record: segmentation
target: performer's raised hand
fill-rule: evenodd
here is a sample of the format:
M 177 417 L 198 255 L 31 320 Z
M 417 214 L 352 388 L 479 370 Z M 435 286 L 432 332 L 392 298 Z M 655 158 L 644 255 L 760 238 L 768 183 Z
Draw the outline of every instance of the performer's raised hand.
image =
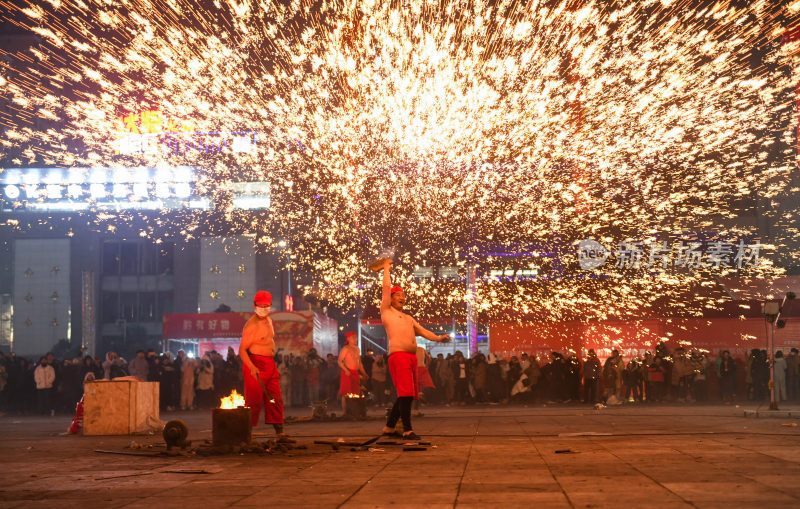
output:
M 440 336 L 439 337 L 439 342 L 445 343 L 450 342 L 451 338 L 450 334 L 445 334 Z
M 385 257 L 381 257 L 373 261 L 369 266 L 370 270 L 377 272 L 382 272 L 386 267 L 391 265 L 394 262 L 389 258 Z

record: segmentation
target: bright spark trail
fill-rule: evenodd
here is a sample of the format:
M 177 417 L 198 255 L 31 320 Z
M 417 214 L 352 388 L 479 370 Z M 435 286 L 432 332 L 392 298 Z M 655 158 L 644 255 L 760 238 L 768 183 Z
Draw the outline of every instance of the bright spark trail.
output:
M 798 6 L 766 1 L 621 0 L 617 1 L 382 1 L 313 2 L 241 1 L 50 0 L 17 7 L 4 3 L 8 20 L 41 36 L 44 43 L 25 53 L 27 68 L 0 70 L 0 86 L 15 111 L 0 115 L 2 154 L 14 164 L 64 166 L 185 164 L 180 156 L 168 154 L 121 156 L 109 149 L 109 138 L 120 130 L 116 119 L 123 113 L 157 108 L 169 118 L 190 120 L 199 131 L 257 130 L 257 153 L 197 160 L 204 173 L 197 185 L 211 193 L 230 186 L 233 171 L 239 181 L 270 181 L 274 198 L 268 216 L 257 220 L 228 208 L 225 215 L 241 233 L 275 233 L 258 237 L 267 245 L 290 239 L 293 267 L 313 273 L 329 299 L 347 307 L 376 279 L 365 266 L 382 247 L 398 244 L 407 248 L 397 265 L 407 275 L 413 264 L 466 265 L 465 247 L 475 242 L 524 243 L 592 237 L 610 242 L 664 233 L 715 231 L 733 235 L 750 232 L 736 221 L 747 198 L 780 199 L 796 169 L 792 115 L 795 75 L 782 36 Z M 575 307 L 594 309 L 597 316 L 624 315 L 633 302 L 646 305 L 692 283 L 695 273 L 668 272 L 631 276 L 586 295 L 577 282 L 564 281 L 520 291 L 486 283 L 479 284 L 481 312 L 504 308 L 540 312 L 556 320 Z M 419 304 L 464 302 L 464 286 L 408 283 Z M 60 130 L 37 130 L 37 117 L 60 122 Z M 798 233 L 790 218 L 775 217 L 789 236 Z M 189 216 L 181 234 L 191 238 L 197 217 Z M 81 150 L 67 149 L 67 140 L 81 140 Z M 765 262 L 757 274 L 780 271 Z

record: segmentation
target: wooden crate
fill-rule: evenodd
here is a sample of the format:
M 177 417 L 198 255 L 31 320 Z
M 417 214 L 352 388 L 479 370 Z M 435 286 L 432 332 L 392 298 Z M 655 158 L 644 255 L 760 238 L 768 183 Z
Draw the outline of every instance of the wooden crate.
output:
M 140 382 L 124 380 L 126 381 L 97 381 L 84 383 L 84 435 L 122 435 L 153 430 L 153 423 L 159 420 L 159 382 Z

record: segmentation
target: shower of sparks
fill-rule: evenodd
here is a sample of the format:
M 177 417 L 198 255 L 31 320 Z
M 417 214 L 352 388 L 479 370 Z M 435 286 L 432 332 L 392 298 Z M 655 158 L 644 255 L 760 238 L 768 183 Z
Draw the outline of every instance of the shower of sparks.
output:
M 52 0 L 7 8 L 8 20 L 39 35 L 43 43 L 16 55 L 24 69 L 0 68 L 0 86 L 14 112 L 0 113 L 2 157 L 16 165 L 87 166 L 186 164 L 180 155 L 118 156 L 108 148 L 120 114 L 158 108 L 168 118 L 190 120 L 199 131 L 257 130 L 259 138 L 257 153 L 193 160 L 202 173 L 197 186 L 211 196 L 230 188 L 233 181 L 267 181 L 273 186 L 270 212 L 256 218 L 222 203 L 223 217 L 238 233 L 255 233 L 266 248 L 288 239 L 291 265 L 313 275 L 315 290 L 343 307 L 374 296 L 375 275 L 365 268 L 385 246 L 400 245 L 397 276 L 419 304 L 464 305 L 464 284 L 432 285 L 407 279 L 415 264 L 466 266 L 469 246 L 478 242 L 514 244 L 593 237 L 609 244 L 629 238 L 645 239 L 657 233 L 716 232 L 731 237 L 753 233 L 736 221 L 747 198 L 780 199 L 796 166 L 793 154 L 791 60 L 781 38 L 794 11 L 773 1 L 620 0 L 616 1 L 480 0 L 393 1 L 151 0 Z M 631 274 L 587 291 L 587 284 L 565 280 L 547 285 L 502 285 L 479 282 L 478 309 L 490 316 L 493 309 L 535 310 L 544 318 L 562 318 L 578 308 L 600 317 L 623 316 L 690 285 L 697 274 L 667 272 L 657 275 Z M 199 213 L 185 213 L 179 235 L 191 239 L 203 220 Z M 162 240 L 161 218 L 142 233 Z M 764 263 L 760 274 L 779 269 Z M 112 229 L 117 214 L 103 220 Z

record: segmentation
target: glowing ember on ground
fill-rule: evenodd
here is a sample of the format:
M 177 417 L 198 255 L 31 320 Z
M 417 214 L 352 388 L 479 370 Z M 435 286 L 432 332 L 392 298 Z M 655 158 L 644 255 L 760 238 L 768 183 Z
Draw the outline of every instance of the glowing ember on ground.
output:
M 234 409 L 240 407 L 244 407 L 245 404 L 244 397 L 241 395 L 234 389 L 230 395 L 221 399 L 220 404 L 220 409 Z

